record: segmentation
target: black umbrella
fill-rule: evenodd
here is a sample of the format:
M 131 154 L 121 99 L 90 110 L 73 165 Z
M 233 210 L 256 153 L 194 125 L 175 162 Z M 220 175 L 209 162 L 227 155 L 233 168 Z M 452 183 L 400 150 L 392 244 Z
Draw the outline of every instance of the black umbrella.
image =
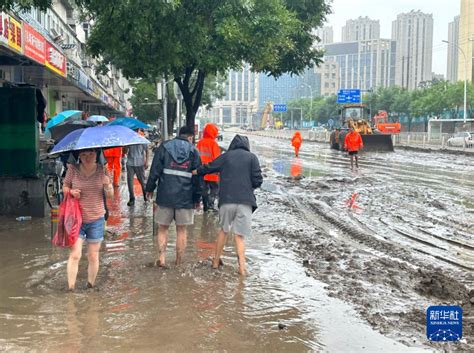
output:
M 52 139 L 57 143 L 67 135 L 71 132 L 80 129 L 95 126 L 96 122 L 79 120 L 80 121 L 75 121 L 67 122 L 62 124 L 56 125 L 49 129 L 50 134 Z

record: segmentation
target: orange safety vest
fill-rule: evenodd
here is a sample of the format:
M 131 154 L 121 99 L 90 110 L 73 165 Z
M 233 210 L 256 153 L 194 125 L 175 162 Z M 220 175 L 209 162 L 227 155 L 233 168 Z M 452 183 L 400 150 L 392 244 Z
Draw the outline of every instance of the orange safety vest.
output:
M 220 148 L 215 139 L 218 134 L 218 128 L 213 124 L 206 124 L 203 131 L 203 138 L 198 142 L 196 147 L 200 153 L 201 161 L 203 164 L 207 164 L 215 160 L 221 153 Z M 219 174 L 208 174 L 204 176 L 204 180 L 206 181 L 219 182 Z

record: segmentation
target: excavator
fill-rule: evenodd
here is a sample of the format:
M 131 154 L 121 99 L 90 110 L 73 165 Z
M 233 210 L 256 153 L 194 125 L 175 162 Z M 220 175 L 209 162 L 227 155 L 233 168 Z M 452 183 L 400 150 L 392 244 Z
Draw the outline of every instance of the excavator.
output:
M 388 114 L 381 117 L 380 113 L 372 119 L 372 125 L 369 121 L 368 109 L 365 104 L 349 104 L 343 106 L 341 110 L 340 127 L 333 131 L 330 136 L 330 146 L 334 149 L 343 150 L 345 137 L 350 127 L 352 127 L 361 134 L 364 146 L 363 151 L 394 151 L 392 136 L 398 126 L 398 133 L 401 127 L 395 123 L 395 127 L 393 128 L 393 132 L 389 132 L 390 128 L 386 125 L 390 125 L 393 123 L 388 123 Z

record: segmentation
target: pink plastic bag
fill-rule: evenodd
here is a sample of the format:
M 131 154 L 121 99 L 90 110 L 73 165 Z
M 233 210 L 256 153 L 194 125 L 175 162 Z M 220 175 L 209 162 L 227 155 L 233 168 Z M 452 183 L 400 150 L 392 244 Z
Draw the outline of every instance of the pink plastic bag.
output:
M 82 216 L 78 200 L 72 197 L 67 194 L 65 198 L 61 204 L 59 209 L 58 224 L 57 230 L 52 240 L 53 245 L 61 247 L 71 247 L 77 241 L 82 223 Z

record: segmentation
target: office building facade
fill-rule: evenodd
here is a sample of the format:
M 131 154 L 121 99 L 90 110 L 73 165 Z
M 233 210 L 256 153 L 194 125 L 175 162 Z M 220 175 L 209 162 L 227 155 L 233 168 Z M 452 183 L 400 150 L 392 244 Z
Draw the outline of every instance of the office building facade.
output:
M 396 20 L 392 22 L 392 40 L 396 40 L 396 65 L 395 82 L 398 86 L 412 90 L 432 80 L 432 58 L 433 36 L 433 19 L 432 14 L 426 14 L 419 11 L 410 11 L 412 12 L 399 14 Z
M 396 44 L 394 41 L 387 39 L 378 39 L 374 40 L 344 43 L 336 43 L 325 46 L 326 52 L 324 59 L 325 63 L 335 63 L 339 71 L 337 89 L 357 89 L 368 90 L 380 87 L 388 87 L 394 85 L 395 80 Z
M 367 17 L 360 17 L 356 19 L 347 20 L 346 25 L 342 27 L 342 42 L 365 41 L 365 40 L 380 39 L 380 24 L 379 20 L 372 20 Z
M 461 4 L 459 26 L 459 46 L 463 52 L 458 54 L 458 79 L 462 80 L 466 77 L 469 82 L 474 82 L 472 56 L 473 58 L 474 48 L 472 39 L 474 38 L 474 0 L 461 0 Z
M 460 16 L 456 16 L 453 22 L 450 22 L 448 26 L 448 41 L 447 68 L 446 79 L 450 82 L 457 82 L 458 78 L 459 44 L 459 32 Z

